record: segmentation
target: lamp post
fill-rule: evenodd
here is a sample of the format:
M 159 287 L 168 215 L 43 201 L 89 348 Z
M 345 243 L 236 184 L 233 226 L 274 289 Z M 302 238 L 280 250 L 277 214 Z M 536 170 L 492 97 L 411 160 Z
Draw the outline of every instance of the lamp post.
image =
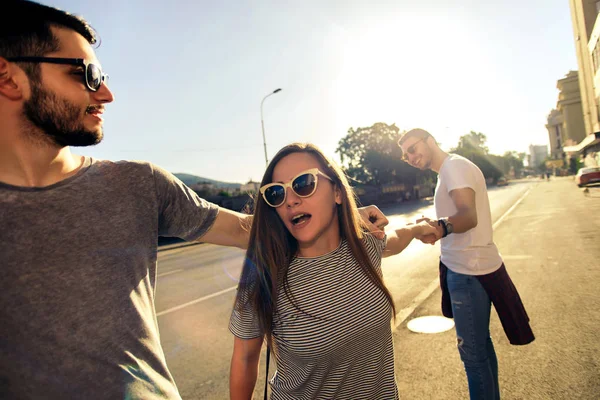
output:
M 261 112 L 261 122 L 262 130 L 263 142 L 264 150 L 265 162 L 268 167 L 268 161 L 266 143 L 264 126 L 263 113 L 263 104 L 266 99 L 270 96 L 279 92 L 283 89 L 279 88 L 268 94 L 262 99 L 261 104 L 260 110 Z

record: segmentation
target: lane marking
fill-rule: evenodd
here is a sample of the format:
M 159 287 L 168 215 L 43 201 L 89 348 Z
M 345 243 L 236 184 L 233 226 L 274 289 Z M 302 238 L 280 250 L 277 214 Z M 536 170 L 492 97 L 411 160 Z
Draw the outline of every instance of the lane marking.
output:
M 532 189 L 530 187 L 509 209 L 493 224 L 492 228 L 496 230 L 496 227 L 500 225 L 500 224 L 520 203 L 529 193 Z
M 157 317 L 171 313 L 179 310 L 184 308 L 218 296 L 237 289 L 237 285 L 231 287 L 197 299 L 168 309 L 157 313 Z
M 175 270 L 174 270 L 160 274 L 157 275 L 157 277 L 161 277 L 169 275 L 175 273 L 180 272 L 185 270 L 183 269 L 177 269 Z
M 396 316 L 396 320 L 394 325 L 394 329 L 397 329 L 399 325 L 400 325 L 413 313 L 415 309 L 435 291 L 435 289 L 439 287 L 439 278 L 435 279 L 412 300 L 408 307 L 406 307 L 399 311 Z
M 439 277 L 435 279 L 422 291 L 413 299 L 409 306 L 401 310 L 396 315 L 396 321 L 394 325 L 394 330 L 398 328 L 416 309 L 419 306 L 439 287 Z M 532 188 L 530 188 L 493 224 L 493 229 L 496 229 L 504 220 L 530 192 Z

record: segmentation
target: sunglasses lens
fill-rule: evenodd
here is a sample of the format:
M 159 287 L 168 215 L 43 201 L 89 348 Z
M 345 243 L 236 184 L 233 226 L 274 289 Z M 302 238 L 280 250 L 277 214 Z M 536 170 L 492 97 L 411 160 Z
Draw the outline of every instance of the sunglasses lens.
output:
M 282 204 L 284 200 L 285 196 L 285 188 L 281 185 L 274 185 L 276 186 L 271 186 L 264 191 L 265 200 L 272 206 L 276 207 Z
M 95 91 L 99 89 L 102 83 L 102 72 L 99 67 L 93 64 L 89 64 L 87 68 L 87 77 L 86 75 L 87 82 L 90 88 Z
M 313 194 L 316 188 L 316 177 L 312 174 L 308 173 L 300 176 L 295 179 L 292 184 L 292 188 L 297 195 L 303 197 L 307 197 Z

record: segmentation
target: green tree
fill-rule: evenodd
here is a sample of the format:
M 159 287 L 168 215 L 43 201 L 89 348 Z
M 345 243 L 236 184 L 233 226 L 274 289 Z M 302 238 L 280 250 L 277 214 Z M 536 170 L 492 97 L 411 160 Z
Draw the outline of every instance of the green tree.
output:
M 571 157 L 569 160 L 569 166 L 568 168 L 570 173 L 572 174 L 576 174 L 580 168 L 582 168 L 584 166 L 583 162 L 579 161 L 578 157 Z
M 501 171 L 506 175 L 510 174 L 511 170 L 513 171 L 516 178 L 520 178 L 522 171 L 524 168 L 524 159 L 526 158 L 526 154 L 522 152 L 521 153 L 514 151 L 507 151 L 502 157 L 505 161 L 504 165 L 504 169 Z
M 505 161 L 499 156 L 488 155 L 489 150 L 486 145 L 487 137 L 482 133 L 471 131 L 469 134 L 461 136 L 457 147 L 451 150 L 452 153 L 458 154 L 470 160 L 479 167 L 486 178 L 491 178 L 494 182 L 501 176 L 503 175 L 502 169 Z
M 394 124 L 390 125 L 379 122 L 370 127 L 350 128 L 347 135 L 338 142 L 338 146 L 336 150 L 349 177 L 356 181 L 367 184 L 380 185 L 396 183 L 403 183 L 408 186 L 414 185 L 423 173 L 407 164 L 401 160 L 401 151 L 397 143 L 400 136 L 399 128 Z
M 485 145 L 487 141 L 487 136 L 482 133 L 479 133 L 474 131 L 470 131 L 470 133 L 466 135 L 461 136 L 458 144 L 457 149 L 460 149 L 464 151 L 473 151 L 480 152 L 484 154 L 488 154 L 489 150 L 487 146 Z

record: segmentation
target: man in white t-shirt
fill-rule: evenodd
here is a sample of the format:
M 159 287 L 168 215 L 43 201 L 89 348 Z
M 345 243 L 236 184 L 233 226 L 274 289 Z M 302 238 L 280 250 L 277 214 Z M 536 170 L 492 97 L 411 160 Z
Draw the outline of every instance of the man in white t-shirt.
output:
M 432 238 L 427 242 L 432 243 L 441 238 L 441 255 L 440 270 L 446 272 L 445 281 L 449 292 L 452 313 L 455 323 L 459 352 L 466 371 L 471 399 L 499 399 L 498 372 L 498 363 L 489 331 L 491 300 L 487 289 L 477 277 L 491 274 L 503 267 L 503 262 L 492 237 L 492 225 L 490 208 L 485 179 L 480 169 L 469 160 L 461 156 L 447 153 L 441 150 L 433 137 L 427 131 L 420 129 L 413 129 L 404 134 L 398 142 L 403 152 L 403 159 L 411 165 L 422 170 L 431 169 L 439 174 L 434 199 L 435 208 L 438 220 L 429 221 L 439 227 L 438 237 Z

